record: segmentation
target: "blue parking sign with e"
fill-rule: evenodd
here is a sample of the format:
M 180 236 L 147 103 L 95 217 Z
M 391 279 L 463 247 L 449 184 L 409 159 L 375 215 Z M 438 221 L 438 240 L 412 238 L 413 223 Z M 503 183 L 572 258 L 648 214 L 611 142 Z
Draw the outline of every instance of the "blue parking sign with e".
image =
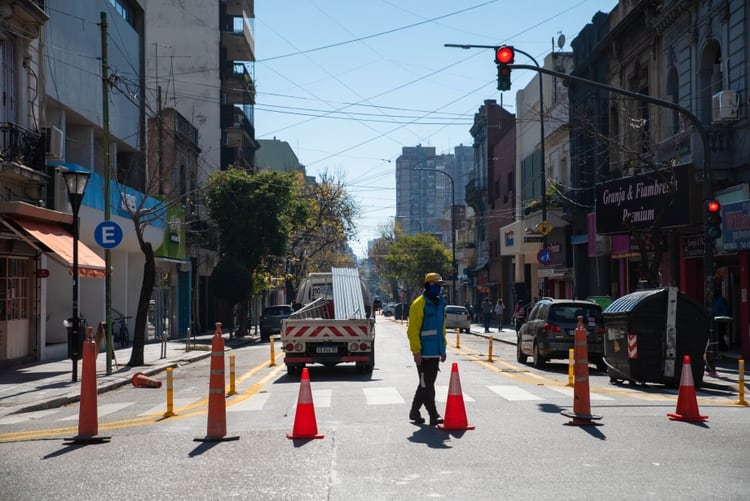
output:
M 95 240 L 100 247 L 107 249 L 111 249 L 117 247 L 122 242 L 123 236 L 122 228 L 115 221 L 102 221 L 95 229 L 94 234 Z

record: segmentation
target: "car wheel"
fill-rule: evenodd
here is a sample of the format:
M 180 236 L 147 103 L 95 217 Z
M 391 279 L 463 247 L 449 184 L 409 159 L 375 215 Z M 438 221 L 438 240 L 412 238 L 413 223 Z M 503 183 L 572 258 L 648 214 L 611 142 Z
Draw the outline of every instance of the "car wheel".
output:
M 520 339 L 519 337 L 517 344 L 516 354 L 517 356 L 517 360 L 519 363 L 526 364 L 528 359 L 527 355 L 526 355 L 522 352 Z
M 540 354 L 538 344 L 534 343 L 533 354 L 533 359 L 534 357 L 533 366 L 538 369 L 544 368 L 545 360 Z

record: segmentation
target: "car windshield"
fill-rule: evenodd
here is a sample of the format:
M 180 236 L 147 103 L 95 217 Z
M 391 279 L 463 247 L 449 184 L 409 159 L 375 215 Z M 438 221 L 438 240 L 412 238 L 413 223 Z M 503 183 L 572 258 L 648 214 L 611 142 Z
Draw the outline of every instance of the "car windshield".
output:
M 466 314 L 466 311 L 464 307 L 452 306 L 447 306 L 446 309 L 446 313 L 453 314 Z
M 291 313 L 291 311 L 290 307 L 286 306 L 278 306 L 276 307 L 270 307 L 266 309 L 265 315 L 270 316 L 275 316 L 287 314 Z
M 580 305 L 554 305 L 550 308 L 549 317 L 549 321 L 554 322 L 564 322 L 573 323 L 577 322 L 577 317 L 581 316 L 586 320 L 593 317 L 597 323 L 603 323 L 603 318 L 601 312 L 596 306 Z

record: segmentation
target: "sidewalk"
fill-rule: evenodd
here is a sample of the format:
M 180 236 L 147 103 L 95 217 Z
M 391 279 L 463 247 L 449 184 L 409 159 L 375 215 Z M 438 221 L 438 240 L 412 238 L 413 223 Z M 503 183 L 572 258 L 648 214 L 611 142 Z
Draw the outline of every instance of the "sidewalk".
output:
M 69 359 L 37 362 L 0 368 L 0 416 L 21 412 L 58 407 L 80 400 L 82 361 L 78 361 L 77 382 L 72 381 L 73 362 Z M 186 350 L 186 339 L 171 340 L 166 343 L 166 356 L 162 358 L 162 344 L 158 342 L 146 344 L 144 348 L 144 366 L 135 367 L 125 366 L 130 358 L 131 348 L 117 349 L 111 367 L 111 374 L 107 375 L 106 353 L 102 351 L 97 357 L 96 366 L 98 394 L 126 384 L 132 384 L 132 377 L 138 372 L 148 375 L 160 373 L 168 368 L 189 363 L 209 357 L 213 334 L 197 336 L 190 350 Z M 225 348 L 233 348 L 257 341 L 257 337 L 230 338 L 229 332 L 223 334 Z

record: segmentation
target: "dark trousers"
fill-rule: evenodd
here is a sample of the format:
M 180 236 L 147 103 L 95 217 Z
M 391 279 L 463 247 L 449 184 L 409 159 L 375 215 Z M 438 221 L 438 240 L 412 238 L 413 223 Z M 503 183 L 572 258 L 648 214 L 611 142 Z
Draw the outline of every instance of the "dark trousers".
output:
M 485 332 L 489 332 L 492 316 L 492 315 L 488 313 L 483 315 L 483 322 L 485 330 Z
M 424 405 L 431 418 L 439 415 L 435 402 L 435 383 L 439 369 L 440 358 L 423 358 L 421 364 L 417 366 L 419 381 L 413 400 L 411 410 L 412 412 L 419 411 L 422 405 Z

